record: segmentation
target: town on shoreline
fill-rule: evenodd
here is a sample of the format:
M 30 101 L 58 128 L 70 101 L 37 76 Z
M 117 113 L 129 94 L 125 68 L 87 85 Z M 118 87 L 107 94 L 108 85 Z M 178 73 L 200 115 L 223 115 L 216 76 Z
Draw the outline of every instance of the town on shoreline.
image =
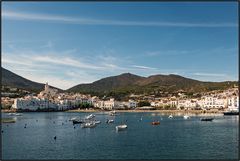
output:
M 194 113 L 198 114 L 201 113 L 205 114 L 210 113 L 222 113 L 225 111 L 238 111 L 239 107 L 239 100 L 238 87 L 234 87 L 223 91 L 213 91 L 205 94 L 200 97 L 196 98 L 188 98 L 183 92 L 179 92 L 177 97 L 169 97 L 159 98 L 152 95 L 141 95 L 131 94 L 129 101 L 118 101 L 113 98 L 101 98 L 94 96 L 78 93 L 61 93 L 56 89 L 52 88 L 46 83 L 43 91 L 41 91 L 36 97 L 32 94 L 28 94 L 20 98 L 1 97 L 2 107 L 7 105 L 9 108 L 2 108 L 1 111 L 4 112 L 50 112 L 55 111 L 78 112 L 102 112 L 114 110 L 118 112 L 151 112 L 174 113 Z

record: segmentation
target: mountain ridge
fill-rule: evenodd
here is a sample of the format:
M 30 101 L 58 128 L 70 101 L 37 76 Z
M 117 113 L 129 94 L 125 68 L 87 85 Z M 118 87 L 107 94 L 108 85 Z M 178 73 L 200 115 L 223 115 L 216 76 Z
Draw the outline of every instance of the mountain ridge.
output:
M 85 94 L 91 94 L 101 96 L 101 95 L 118 96 L 122 97 L 123 96 L 132 93 L 140 94 L 145 93 L 149 94 L 154 93 L 168 92 L 173 93 L 177 91 L 182 90 L 188 92 L 203 92 L 220 89 L 221 90 L 232 87 L 233 85 L 237 84 L 237 81 L 212 82 L 201 81 L 189 78 L 174 74 L 165 75 L 161 74 L 151 75 L 147 77 L 139 76 L 135 74 L 129 73 L 123 73 L 119 75 L 106 77 L 90 83 L 79 84 L 70 88 L 66 90 L 62 90 L 55 87 L 51 87 L 61 91 L 68 92 L 79 92 Z M 36 92 L 38 92 L 44 89 L 44 84 L 35 82 L 25 78 L 10 71 L 2 67 L 2 86 L 9 86 Z
M 43 90 L 44 88 L 44 84 L 42 83 L 35 82 L 25 78 L 17 74 L 16 74 L 9 70 L 2 67 L 2 86 L 9 86 L 13 88 L 17 88 L 26 90 L 34 92 L 39 92 Z M 63 90 L 58 88 L 51 86 L 50 87 L 60 90 Z

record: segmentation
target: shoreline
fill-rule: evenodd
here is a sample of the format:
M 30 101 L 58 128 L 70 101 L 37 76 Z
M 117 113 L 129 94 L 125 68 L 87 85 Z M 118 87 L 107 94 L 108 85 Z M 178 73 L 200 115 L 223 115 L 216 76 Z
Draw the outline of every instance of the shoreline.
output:
M 223 114 L 224 111 L 212 110 L 115 110 L 116 112 L 121 113 L 153 113 L 173 113 L 171 114 L 181 113 L 188 114 L 186 113 L 195 114 Z M 102 112 L 107 113 L 111 111 L 102 110 L 92 109 L 87 110 L 83 109 L 73 109 L 75 110 L 59 111 L 54 111 L 57 112 L 86 112 L 93 113 Z M 2 108 L 1 112 L 4 113 L 14 113 L 17 111 L 15 110 L 3 110 Z M 38 111 L 30 111 L 33 112 L 40 112 Z
M 223 111 L 211 110 L 205 110 L 207 111 L 201 110 L 115 110 L 116 112 L 121 113 L 127 112 L 132 113 L 185 113 L 202 114 L 223 114 Z M 84 109 L 78 110 L 78 109 L 76 110 L 69 110 L 64 112 L 91 112 L 95 113 L 96 112 L 105 112 L 107 113 L 111 111 L 97 110 L 82 110 Z

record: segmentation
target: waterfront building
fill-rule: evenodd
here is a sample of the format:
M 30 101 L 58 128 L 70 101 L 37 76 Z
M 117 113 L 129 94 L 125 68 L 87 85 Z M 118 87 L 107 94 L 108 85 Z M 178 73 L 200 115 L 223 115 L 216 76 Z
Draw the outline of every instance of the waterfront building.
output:
M 115 107 L 116 103 L 116 100 L 115 102 L 114 98 L 109 99 L 111 100 L 105 101 L 104 102 L 104 109 L 111 110 Z
M 202 104 L 203 108 L 207 109 L 211 109 L 218 108 L 216 109 L 221 108 L 226 108 L 227 106 L 227 99 L 221 98 L 219 98 L 215 96 L 204 96 L 203 99 Z
M 229 98 L 228 101 L 228 110 L 231 111 L 239 111 L 239 96 L 233 96 Z
M 57 104 L 51 102 L 47 99 L 44 98 L 42 99 L 36 97 L 32 97 L 30 98 L 19 98 L 15 99 L 13 104 L 12 107 L 13 109 L 20 110 L 27 110 L 34 111 L 38 110 L 49 109 L 58 110 L 58 108 Z

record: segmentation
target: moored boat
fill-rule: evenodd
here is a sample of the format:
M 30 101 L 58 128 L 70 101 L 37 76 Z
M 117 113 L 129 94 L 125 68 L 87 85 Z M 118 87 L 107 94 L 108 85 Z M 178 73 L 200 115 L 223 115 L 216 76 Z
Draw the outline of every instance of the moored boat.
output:
M 171 116 L 170 114 L 168 118 L 172 119 L 173 117 L 172 113 Z
M 81 124 L 85 122 L 84 120 L 73 120 L 73 122 L 72 120 L 73 124 Z
M 85 123 L 80 126 L 83 128 L 91 128 L 96 127 L 96 124 L 92 122 L 87 122 L 89 123 Z
M 211 121 L 215 118 L 202 118 L 199 120 L 204 121 Z
M 22 116 L 22 113 L 15 113 L 15 116 Z
M 92 121 L 96 124 L 100 124 L 102 122 L 100 121 L 94 120 L 96 121 Z
M 86 115 L 85 119 L 91 119 L 95 117 L 95 115 L 91 114 L 87 116 Z
M 239 115 L 239 111 L 227 111 L 222 114 L 226 115 Z
M 107 119 L 106 123 L 113 123 L 115 121 L 113 120 L 109 120 Z
M 125 124 L 120 125 L 116 126 L 116 130 L 118 131 L 123 130 L 127 128 L 127 125 Z
M 70 118 L 69 121 L 79 120 L 78 119 L 80 118 L 74 117 L 72 118 Z
M 186 119 L 190 119 L 190 116 L 186 115 L 184 115 L 183 118 Z
M 150 124 L 154 125 L 159 125 L 160 123 L 160 121 L 155 121 Z
M 15 123 L 16 121 L 16 119 L 12 118 L 2 118 L 1 121 L 3 123 Z
M 9 116 L 22 116 L 22 113 L 8 113 Z

